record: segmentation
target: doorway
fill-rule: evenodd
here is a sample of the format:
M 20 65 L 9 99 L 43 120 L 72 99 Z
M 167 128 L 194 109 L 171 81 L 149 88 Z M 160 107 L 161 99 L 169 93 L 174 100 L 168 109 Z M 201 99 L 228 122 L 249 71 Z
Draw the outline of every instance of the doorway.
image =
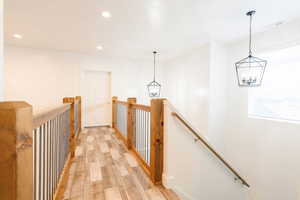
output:
M 111 124 L 111 72 L 93 71 L 84 71 L 83 91 L 84 97 L 84 117 L 85 121 L 84 123 L 85 127 L 102 126 L 107 126 Z

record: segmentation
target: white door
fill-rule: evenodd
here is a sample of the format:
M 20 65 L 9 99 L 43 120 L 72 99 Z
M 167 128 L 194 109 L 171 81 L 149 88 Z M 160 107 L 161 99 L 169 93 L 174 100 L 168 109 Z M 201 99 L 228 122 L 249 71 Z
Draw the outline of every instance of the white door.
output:
M 105 126 L 111 124 L 111 110 L 110 79 L 110 72 L 90 71 L 85 71 L 84 74 L 84 97 L 85 121 L 85 127 L 94 126 Z

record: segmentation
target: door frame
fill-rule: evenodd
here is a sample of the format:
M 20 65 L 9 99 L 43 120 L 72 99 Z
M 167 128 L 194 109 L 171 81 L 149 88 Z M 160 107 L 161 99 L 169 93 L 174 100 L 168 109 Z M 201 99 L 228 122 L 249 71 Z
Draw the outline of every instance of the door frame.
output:
M 81 77 L 80 86 L 80 93 L 83 98 L 82 105 L 83 113 L 82 111 L 83 118 L 82 123 L 82 127 L 87 127 L 104 126 L 111 126 L 111 119 L 110 119 L 108 124 L 106 125 L 102 125 L 88 126 L 87 123 L 86 106 L 86 99 L 87 97 L 85 95 L 85 88 L 86 72 L 105 73 L 107 73 L 109 76 L 109 97 L 111 100 L 112 96 L 112 73 L 113 72 L 99 69 L 82 69 L 80 72 Z M 110 108 L 110 116 L 112 115 L 111 110 Z

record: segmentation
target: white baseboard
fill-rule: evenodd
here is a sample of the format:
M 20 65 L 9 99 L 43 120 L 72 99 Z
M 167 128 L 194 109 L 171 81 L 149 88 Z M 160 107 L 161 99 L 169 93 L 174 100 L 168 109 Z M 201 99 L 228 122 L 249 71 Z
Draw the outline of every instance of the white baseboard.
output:
M 163 184 L 166 188 L 171 189 L 179 196 L 181 200 L 196 200 L 198 199 L 194 198 L 182 189 L 180 186 L 176 185 L 175 177 L 173 176 L 168 176 L 165 174 L 163 174 Z

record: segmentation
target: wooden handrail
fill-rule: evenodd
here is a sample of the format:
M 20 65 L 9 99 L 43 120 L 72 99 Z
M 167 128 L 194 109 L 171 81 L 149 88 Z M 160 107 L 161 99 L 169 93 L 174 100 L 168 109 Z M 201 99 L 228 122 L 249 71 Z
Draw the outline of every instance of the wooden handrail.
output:
M 132 104 L 132 108 L 134 109 L 138 109 L 143 110 L 147 112 L 150 112 L 151 108 L 150 106 L 139 104 Z
M 200 140 L 215 156 L 231 171 L 237 178 L 237 179 L 241 180 L 242 184 L 248 187 L 250 187 L 250 185 L 239 175 L 235 169 L 232 168 L 230 164 L 226 161 L 225 160 L 220 154 L 216 152 L 211 145 L 194 130 L 184 119 L 175 112 L 172 112 L 172 115 L 178 119 L 181 122 L 185 125 L 185 127 L 189 129 L 197 139 L 198 140 Z
M 37 128 L 46 122 L 52 119 L 69 109 L 70 109 L 70 104 L 63 104 L 40 113 L 34 114 L 33 119 L 33 127 L 34 129 Z
M 121 101 L 117 100 L 114 102 L 117 104 L 121 104 L 127 106 L 128 104 L 129 103 L 125 101 Z

